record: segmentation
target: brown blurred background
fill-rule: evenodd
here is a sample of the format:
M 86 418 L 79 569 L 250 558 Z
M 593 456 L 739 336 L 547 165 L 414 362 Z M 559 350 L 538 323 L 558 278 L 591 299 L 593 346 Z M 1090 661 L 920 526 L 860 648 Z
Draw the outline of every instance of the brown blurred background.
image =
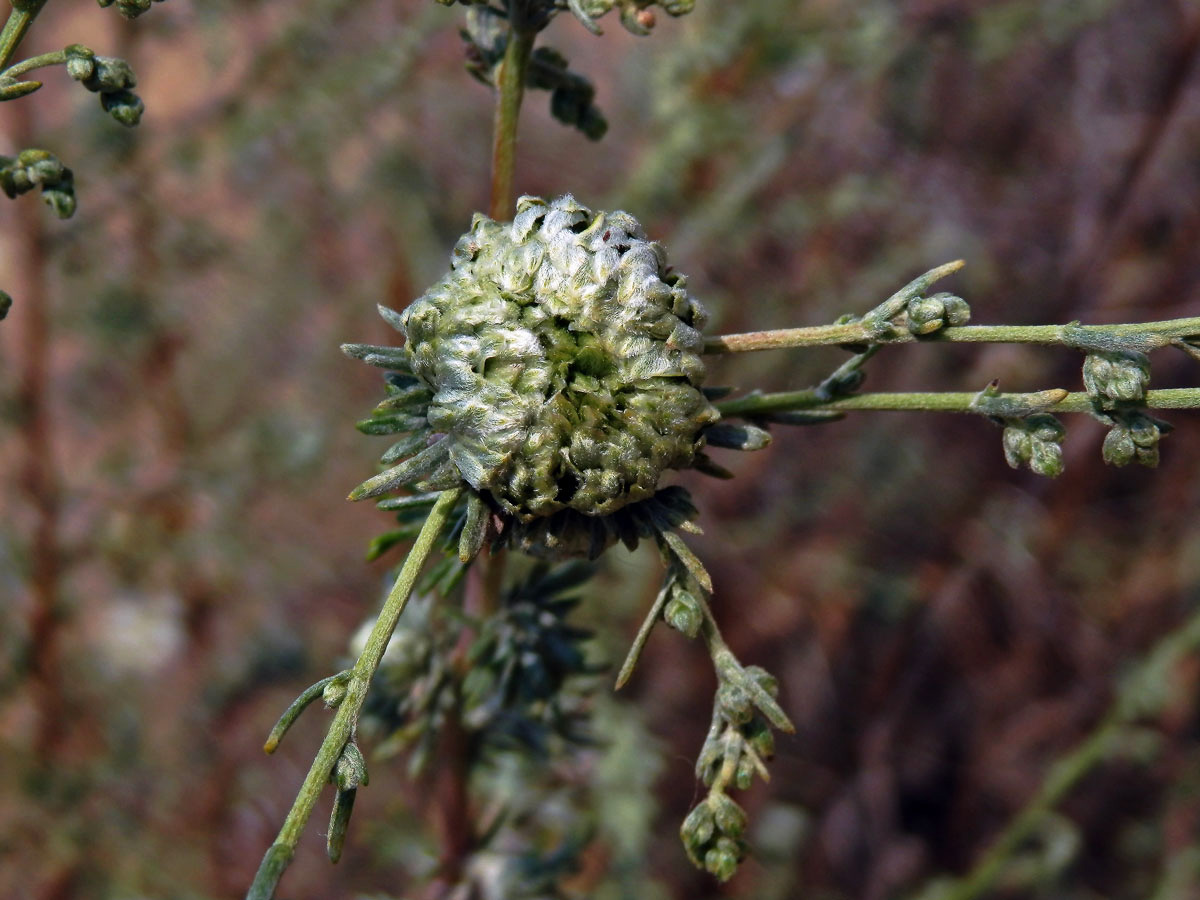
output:
M 492 96 L 464 73 L 458 9 L 419 0 L 169 0 L 132 25 L 93 5 L 50 3 L 22 48 L 23 57 L 78 41 L 132 61 L 148 111 L 141 127 L 126 132 L 58 70 L 38 96 L 0 106 L 0 153 L 43 146 L 75 170 L 80 212 L 62 224 L 32 196 L 0 204 L 0 274 L 16 305 L 0 327 L 0 896 L 20 899 L 240 897 L 285 813 L 322 732 L 319 713 L 303 721 L 274 759 L 259 748 L 276 715 L 302 687 L 339 667 L 349 635 L 374 608 L 389 562 L 363 563 L 365 542 L 388 525 L 386 515 L 341 499 L 371 471 L 381 446 L 352 428 L 380 392 L 377 373 L 340 355 L 340 342 L 390 340 L 374 304 L 403 307 L 444 271 L 452 243 L 487 200 Z M 798 733 L 780 740 L 771 783 L 746 794 L 757 855 L 724 887 L 689 867 L 675 831 L 697 796 L 691 766 L 707 726 L 714 681 L 703 649 L 661 629 L 627 691 L 598 701 L 602 740 L 581 769 L 605 801 L 594 841 L 566 896 L 605 898 L 1156 898 L 1200 898 L 1200 750 L 1194 636 L 1200 601 L 1200 414 L 1176 413 L 1159 470 L 1109 470 L 1099 458 L 1103 426 L 1079 415 L 1068 419 L 1067 473 L 1053 482 L 1005 467 L 998 428 L 976 417 L 876 413 L 778 435 L 770 450 L 729 460 L 739 477 L 723 484 L 690 477 L 706 534 L 693 542 L 715 579 L 717 614 L 740 657 L 776 672 Z M 916 274 L 958 256 L 969 264 L 948 286 L 971 302 L 976 323 L 1113 322 L 1200 315 L 1200 8 L 1188 1 L 698 0 L 696 13 L 635 39 L 610 20 L 601 39 L 563 16 L 542 37 L 595 82 L 611 131 L 597 144 L 551 120 L 545 93 L 527 96 L 518 160 L 517 190 L 632 211 L 664 245 L 722 332 L 823 322 L 869 308 Z M 319 811 L 281 897 L 421 897 L 426 797 L 397 764 L 375 763 L 339 867 L 324 861 Z M 1080 387 L 1077 353 L 1017 347 L 916 346 L 888 349 L 870 363 L 869 390 Z M 580 620 L 598 629 L 595 658 L 618 662 L 656 585 L 656 560 L 615 550 Z M 845 357 L 833 349 L 718 360 L 712 382 L 776 389 L 811 385 Z M 1051 778 L 1069 787 L 1001 853 L 988 891 L 951 894 Z M 1155 356 L 1155 387 L 1200 384 L 1196 363 L 1164 351 Z M 1182 651 L 1132 686 L 1121 679 L 1163 642 Z M 1114 726 L 1118 695 L 1138 708 Z M 1074 752 L 1108 722 L 1092 754 Z

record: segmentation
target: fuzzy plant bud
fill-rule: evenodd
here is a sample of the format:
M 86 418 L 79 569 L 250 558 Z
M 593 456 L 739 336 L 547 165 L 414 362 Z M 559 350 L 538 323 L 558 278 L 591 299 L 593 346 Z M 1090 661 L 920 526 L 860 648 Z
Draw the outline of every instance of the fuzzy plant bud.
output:
M 54 211 L 59 218 L 68 218 L 74 213 L 76 206 L 72 171 L 66 167 L 52 154 L 44 150 L 28 149 L 21 152 L 16 158 L 0 157 L 0 188 L 11 198 L 40 187 L 43 199 Z
M 1037 474 L 1049 477 L 1056 477 L 1061 474 L 1064 468 L 1061 443 L 1065 435 L 1065 430 L 1060 421 L 1050 414 L 1035 414 L 1025 418 L 1007 420 L 1003 435 L 1003 444 L 1006 461 L 1014 469 L 1027 467 Z
M 499 223 L 479 214 L 454 250 L 451 272 L 397 317 L 414 377 L 433 394 L 425 414 L 432 431 L 443 436 L 437 444 L 463 480 L 516 519 L 526 521 L 568 509 L 596 517 L 652 496 L 665 470 L 690 466 L 703 441 L 702 430 L 719 417 L 701 391 L 704 311 L 687 292 L 684 277 L 668 271 L 662 248 L 647 240 L 638 222 L 626 213 L 594 213 L 568 195 L 549 203 L 530 197 L 521 198 L 513 223 Z
M 102 108 L 121 124 L 131 128 L 139 123 L 144 111 L 143 101 L 131 90 L 137 85 L 136 77 L 128 63 L 121 59 L 97 55 L 88 48 L 75 44 L 65 48 L 67 59 L 66 67 L 70 76 L 90 91 L 99 94 Z
M 688 856 L 697 867 L 705 869 L 720 880 L 725 882 L 735 874 L 739 863 L 745 856 L 746 846 L 742 839 L 747 823 L 745 811 L 722 791 L 713 790 L 686 818 L 680 830 L 681 838 Z
M 84 82 L 92 79 L 96 71 L 96 54 L 90 49 L 80 44 L 71 44 L 64 49 L 67 59 L 65 67 L 69 77 L 78 82 Z
M 369 783 L 369 778 L 365 760 L 357 744 L 352 741 L 345 745 L 336 763 L 331 779 L 341 791 L 352 790 Z
M 127 90 L 137 86 L 136 77 L 128 63 L 122 59 L 97 55 L 77 45 L 73 45 L 66 50 L 69 58 L 84 58 L 84 51 L 89 54 L 88 58 L 92 64 L 83 76 L 75 79 L 90 91 L 100 93 Z M 76 69 L 84 74 L 84 68 L 81 63 Z
M 1169 424 L 1137 411 L 1119 415 L 1104 440 L 1102 451 L 1104 461 L 1111 465 L 1121 467 L 1134 462 L 1150 468 L 1156 468 L 1160 459 L 1159 446 L 1162 436 L 1170 430 Z
M 622 25 L 632 33 L 639 35 L 647 35 L 655 23 L 655 18 L 649 7 L 657 6 L 671 16 L 681 16 L 694 10 L 694 0 L 565 0 L 567 7 L 586 28 L 597 34 L 601 33 L 595 21 L 614 9 L 618 11 Z
M 129 19 L 134 19 L 146 12 L 157 2 L 163 2 L 163 0 L 98 0 L 98 5 L 103 8 L 114 6 L 121 15 Z
M 553 48 L 542 46 L 534 50 L 529 64 L 528 87 L 551 91 L 551 114 L 563 123 L 577 128 L 592 140 L 599 140 L 607 132 L 607 121 L 594 102 L 595 89 L 589 80 L 570 70 L 566 57 Z
M 676 589 L 667 603 L 663 610 L 663 617 L 669 626 L 690 638 L 695 638 L 698 634 L 703 621 L 703 613 L 699 602 L 695 596 L 685 589 Z
M 103 109 L 118 122 L 127 127 L 133 127 L 138 125 L 144 112 L 144 103 L 137 95 L 129 91 L 118 91 L 101 94 L 100 98 Z
M 1122 406 L 1137 405 L 1144 401 L 1151 374 L 1150 361 L 1146 354 L 1135 351 L 1095 351 L 1087 354 L 1083 366 L 1083 379 L 1086 390 L 1095 405 L 1104 410 L 1113 410 Z
M 905 312 L 908 330 L 915 335 L 927 335 L 946 327 L 955 327 L 967 324 L 970 318 L 970 309 L 965 300 L 949 293 L 939 293 L 929 297 L 918 297 L 908 302 Z

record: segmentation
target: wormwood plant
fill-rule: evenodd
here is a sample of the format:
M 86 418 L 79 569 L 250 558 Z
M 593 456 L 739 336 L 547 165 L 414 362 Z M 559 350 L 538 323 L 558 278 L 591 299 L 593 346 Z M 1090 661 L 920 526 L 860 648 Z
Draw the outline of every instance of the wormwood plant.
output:
M 468 71 L 497 92 L 489 215 L 478 214 L 454 249 L 448 273 L 404 311 L 380 310 L 405 339 L 401 346 L 346 345 L 348 354 L 384 370 L 386 397 L 358 427 L 394 441 L 382 456 L 384 469 L 351 492 L 396 515 L 397 528 L 375 541 L 373 554 L 414 541 L 380 614 L 362 639 L 353 665 L 310 686 L 283 715 L 266 743 L 272 751 L 305 708 L 319 698 L 335 712 L 328 733 L 275 843 L 267 852 L 249 896 L 272 896 L 326 784 L 334 785 L 328 844 L 330 859 L 340 858 L 357 792 L 369 782 L 359 731 L 383 734 L 385 749 L 407 751 L 414 773 L 432 765 L 440 733 L 457 728 L 481 761 L 509 751 L 548 755 L 586 742 L 586 680 L 593 672 L 568 616 L 591 572 L 563 559 L 599 556 L 616 544 L 653 543 L 663 560 L 664 581 L 616 678 L 619 686 L 630 678 L 651 631 L 659 621 L 706 645 L 718 679 L 710 730 L 697 758 L 697 774 L 708 790 L 680 828 L 691 861 L 724 880 L 746 855 L 746 816 L 732 794 L 767 774 L 775 730 L 792 729 L 770 674 L 738 660 L 723 640 L 712 607 L 712 579 L 679 534 L 695 530 L 696 511 L 685 489 L 662 483 L 669 471 L 689 468 L 723 479 L 720 450 L 763 450 L 774 427 L 830 422 L 853 410 L 969 411 L 999 425 L 1007 462 L 1053 477 L 1062 471 L 1060 413 L 1087 413 L 1109 427 L 1102 451 L 1109 463 L 1156 466 L 1166 425 L 1149 410 L 1200 406 L 1200 389 L 1150 390 L 1150 352 L 1170 346 L 1200 358 L 1200 318 L 1115 326 L 971 326 L 967 302 L 932 288 L 962 265 L 953 261 L 919 277 L 873 309 L 823 326 L 736 335 L 705 336 L 705 310 L 632 214 L 593 210 L 572 197 L 514 199 L 515 130 L 525 89 L 547 90 L 555 117 L 598 140 L 607 126 L 589 82 L 558 52 L 536 42 L 553 19 L 565 13 L 593 32 L 614 9 L 625 28 L 643 35 L 653 29 L 657 12 L 684 15 L 692 4 L 601 0 L 513 0 L 464 4 Z M 1071 347 L 1083 354 L 1083 390 L 1002 393 L 995 383 L 971 393 L 860 394 L 866 363 L 886 345 L 917 342 L 1033 343 Z M 851 357 L 812 389 L 739 395 L 705 385 L 706 359 L 716 354 L 820 346 L 844 346 Z M 40 85 L 20 78 L 39 66 L 62 64 L 123 124 L 134 124 L 141 110 L 128 66 L 74 45 L 3 69 L 5 100 L 27 95 Z M 12 195 L 38 187 L 57 213 L 75 206 L 70 171 L 44 151 L 25 151 L 4 166 L 5 190 Z M 524 888 L 550 897 L 571 857 L 546 854 Z M 4 66 L 42 3 L 17 3 L 4 32 Z M 483 826 L 475 850 L 488 850 L 506 822 Z M 472 577 L 480 600 L 476 612 L 456 607 Z M 542 560 L 523 569 L 502 566 L 508 550 Z M 115 4 L 128 16 L 148 9 L 148 1 Z
M 426 765 L 439 729 L 464 726 L 483 747 L 502 738 L 545 753 L 547 728 L 574 739 L 578 720 L 561 709 L 571 678 L 588 670 L 553 586 L 580 583 L 579 572 L 556 576 L 542 566 L 504 590 L 501 564 L 507 549 L 546 560 L 599 556 L 615 544 L 654 543 L 664 564 L 663 583 L 616 678 L 618 688 L 630 678 L 652 628 L 660 621 L 707 646 L 718 681 L 711 726 L 695 768 L 708 792 L 680 826 L 684 849 L 693 862 L 724 881 L 746 855 L 746 814 L 731 795 L 767 773 L 775 730 L 792 731 L 770 674 L 738 660 L 723 640 L 711 604 L 713 584 L 679 532 L 695 531 L 695 509 L 685 489 L 661 484 L 666 472 L 690 468 L 721 479 L 730 474 L 709 451 L 764 449 L 773 426 L 827 423 L 853 410 L 957 411 L 984 416 L 1000 427 L 1007 463 L 1053 477 L 1063 470 L 1061 413 L 1087 413 L 1108 426 L 1102 455 L 1109 464 L 1157 466 L 1160 440 L 1171 428 L 1149 410 L 1200 407 L 1198 389 L 1150 390 L 1150 351 L 1172 346 L 1200 360 L 1200 318 L 1110 326 L 971 326 L 968 303 L 932 287 L 964 264 L 952 261 L 920 276 L 873 309 L 823 326 L 706 337 L 704 309 L 632 214 L 593 210 L 569 195 L 550 200 L 525 196 L 512 203 L 517 118 L 526 88 L 548 90 L 554 116 L 597 140 L 607 127 L 591 86 L 556 49 L 534 46 L 542 31 L 563 12 L 599 35 L 598 21 L 615 9 L 623 26 L 640 35 L 653 30 L 656 6 L 670 15 L 685 14 L 693 4 L 626 0 L 511 0 L 504 4 L 464 2 L 468 71 L 496 91 L 491 209 L 475 218 L 452 252 L 449 272 L 404 311 L 379 310 L 405 340 L 400 346 L 345 345 L 346 353 L 383 370 L 387 396 L 358 428 L 394 440 L 381 459 L 384 468 L 349 494 L 397 514 L 399 527 L 376 541 L 373 554 L 410 539 L 414 542 L 353 666 L 312 685 L 283 715 L 266 744 L 270 752 L 304 709 L 319 697 L 335 712 L 329 731 L 276 841 L 268 851 L 248 896 L 271 897 L 326 783 L 335 785 L 327 849 L 338 860 L 357 790 L 368 782 L 359 723 L 384 724 L 391 745 L 412 748 L 416 770 Z M 973 393 L 859 393 L 866 363 L 887 345 L 917 342 L 1028 343 L 1069 347 L 1083 353 L 1083 389 L 1004 394 L 994 382 Z M 705 385 L 706 358 L 713 354 L 838 345 L 852 356 L 812 389 L 738 395 Z M 461 595 L 466 571 L 486 558 L 484 616 L 442 631 L 428 625 L 446 600 Z M 401 628 L 402 662 L 385 664 L 383 701 L 367 692 L 413 591 L 421 597 L 417 625 Z M 422 579 L 425 563 L 442 557 Z

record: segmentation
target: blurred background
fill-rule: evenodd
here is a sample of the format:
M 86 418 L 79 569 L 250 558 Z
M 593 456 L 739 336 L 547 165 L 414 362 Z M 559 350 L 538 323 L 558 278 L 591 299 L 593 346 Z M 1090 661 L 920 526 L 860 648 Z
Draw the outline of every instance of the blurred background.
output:
M 170 0 L 132 25 L 93 4 L 50 3 L 20 51 L 24 57 L 77 41 L 132 62 L 148 111 L 140 128 L 124 131 L 59 70 L 36 97 L 0 106 L 0 153 L 42 146 L 75 170 L 80 212 L 60 223 L 31 195 L 0 204 L 0 274 L 15 306 L 0 327 L 0 896 L 28 899 L 240 897 L 284 816 L 324 729 L 322 714 L 310 712 L 273 758 L 260 749 L 274 718 L 303 687 L 343 666 L 349 637 L 374 610 L 392 558 L 365 563 L 366 542 L 389 525 L 388 515 L 342 498 L 373 469 L 382 445 L 353 429 L 381 394 L 378 373 L 341 355 L 341 342 L 392 340 L 374 305 L 405 306 L 446 270 L 450 247 L 487 201 L 492 95 L 463 71 L 462 11 L 423 0 Z M 676 828 L 698 795 L 691 767 L 708 726 L 714 681 L 704 648 L 660 628 L 630 686 L 613 698 L 604 674 L 594 695 L 596 744 L 571 758 L 569 777 L 590 837 L 556 896 L 608 898 L 1200 898 L 1200 621 L 1200 414 L 1178 412 L 1158 471 L 1105 467 L 1100 423 L 1069 416 L 1065 475 L 1052 482 L 1005 466 L 998 428 L 980 418 L 871 412 L 812 429 L 778 430 L 771 449 L 721 460 L 738 472 L 730 483 L 687 476 L 706 534 L 691 541 L 714 575 L 716 613 L 739 657 L 775 672 L 798 734 L 780 738 L 771 782 L 746 792 L 755 856 L 723 887 L 688 864 Z M 696 12 L 635 39 L 610 18 L 600 39 L 564 15 L 542 35 L 594 83 L 610 132 L 597 144 L 551 119 L 545 93 L 527 95 L 519 147 L 517 190 L 633 212 L 710 309 L 713 333 L 820 323 L 870 308 L 920 272 L 960 256 L 968 266 L 945 285 L 970 301 L 976 323 L 1116 322 L 1200 315 L 1200 8 L 1186 0 L 698 1 Z M 340 866 L 325 861 L 320 806 L 280 896 L 304 898 L 457 896 L 427 887 L 438 849 L 427 786 L 398 760 L 375 762 Z M 893 347 L 869 364 L 869 390 L 1079 389 L 1079 354 L 1051 349 L 953 346 Z M 618 663 L 660 578 L 654 554 L 613 550 L 573 619 L 596 631 L 589 658 Z M 718 359 L 709 383 L 779 390 L 813 384 L 845 357 L 828 348 Z M 1196 362 L 1164 350 L 1154 356 L 1156 387 L 1200 384 Z

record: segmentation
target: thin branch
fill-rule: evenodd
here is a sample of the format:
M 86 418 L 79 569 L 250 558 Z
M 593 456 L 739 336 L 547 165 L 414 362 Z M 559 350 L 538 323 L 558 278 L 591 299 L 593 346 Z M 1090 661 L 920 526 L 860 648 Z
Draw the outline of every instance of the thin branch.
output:
M 1144 352 L 1172 345 L 1181 339 L 1200 337 L 1200 316 L 1155 322 L 1109 325 L 1082 325 L 1078 324 L 1022 326 L 987 325 L 948 327 L 928 335 L 918 336 L 897 328 L 893 333 L 878 334 L 873 324 L 863 321 L 848 323 L 717 336 L 707 339 L 704 353 L 712 354 L 859 343 L 884 344 L 943 342 L 1033 344 L 1060 346 L 1083 350 L 1135 350 Z
M 521 2 L 509 2 L 510 30 L 505 54 L 499 68 L 496 80 L 498 93 L 495 115 L 489 216 L 498 221 L 510 219 L 514 211 L 514 188 L 515 148 L 519 116 L 524 90 L 527 70 L 537 32 L 530 29 L 518 14 Z
M 754 417 L 789 411 L 919 411 L 1021 416 L 1036 412 L 1059 413 L 1092 413 L 1094 404 L 1086 392 L 1067 392 L 1059 389 L 1038 392 L 994 394 L 981 401 L 979 392 L 945 392 L 867 393 L 824 401 L 815 390 L 772 393 L 754 393 L 715 405 L 723 417 Z M 1156 409 L 1200 409 L 1200 388 L 1173 388 L 1147 391 L 1144 406 Z
M 995 325 L 945 327 L 928 334 L 915 335 L 904 326 L 903 319 L 907 304 L 922 297 L 933 283 L 959 270 L 964 264 L 961 259 L 933 269 L 918 277 L 861 318 L 832 324 L 714 336 L 706 339 L 704 353 L 714 354 L 835 345 L 875 345 L 924 342 L 1007 343 L 1062 346 L 1085 351 L 1135 350 L 1145 352 L 1173 345 L 1188 350 L 1183 341 L 1200 339 L 1200 317 L 1194 317 L 1134 324 L 1082 325 L 1077 322 L 1060 325 L 1009 326 Z
M 366 697 L 369 686 L 401 614 L 406 606 L 422 567 L 431 554 L 438 536 L 442 533 L 461 494 L 461 487 L 442 492 L 422 527 L 355 665 L 346 684 L 346 692 L 299 793 L 274 843 L 266 853 L 247 895 L 247 900 L 270 900 L 283 874 L 293 857 L 301 835 L 319 796 L 344 748 L 355 732 L 359 713 Z
M 50 66 L 66 64 L 68 58 L 66 52 L 61 49 L 25 59 L 0 72 L 0 79 L 15 79 L 19 76 L 34 70 Z

